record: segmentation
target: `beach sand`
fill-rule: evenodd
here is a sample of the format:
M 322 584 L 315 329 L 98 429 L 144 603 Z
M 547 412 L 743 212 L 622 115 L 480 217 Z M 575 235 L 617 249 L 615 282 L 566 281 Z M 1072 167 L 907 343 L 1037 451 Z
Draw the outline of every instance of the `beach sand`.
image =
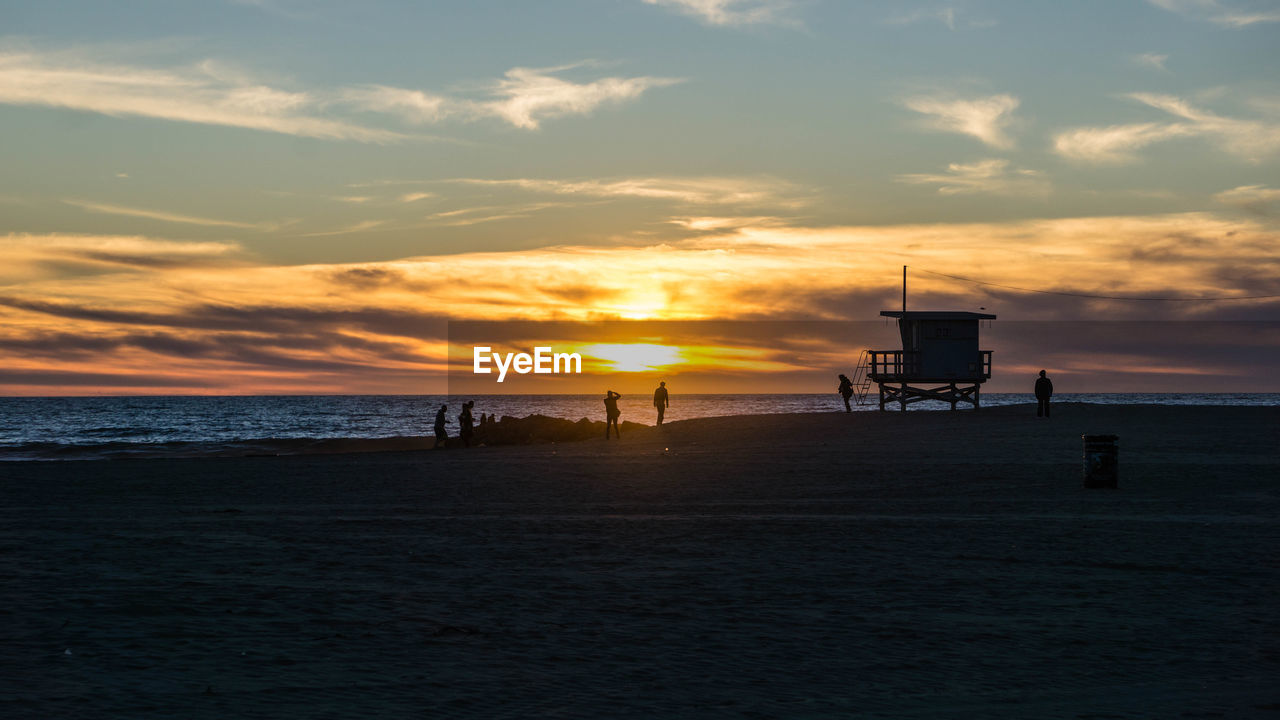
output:
M 316 456 L 0 464 L 0 685 L 5 717 L 512 717 L 1280 717 L 1280 457 L 1280 408 L 1063 405 L 1045 422 L 1028 405 L 956 412 L 836 413 L 700 419 L 626 432 L 620 441 Z M 1084 490 L 1081 481 L 1081 433 L 1120 435 L 1120 489 Z

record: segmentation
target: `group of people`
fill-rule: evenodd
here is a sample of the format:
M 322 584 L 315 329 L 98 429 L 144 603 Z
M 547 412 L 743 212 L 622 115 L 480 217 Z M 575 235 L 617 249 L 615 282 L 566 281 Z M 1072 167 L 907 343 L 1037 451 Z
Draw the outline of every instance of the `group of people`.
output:
M 605 439 L 609 440 L 611 428 L 616 439 L 620 439 L 620 433 L 618 427 L 619 419 L 621 412 L 618 406 L 618 400 L 623 396 L 611 390 L 607 390 L 606 395 L 603 400 L 606 411 L 606 420 Z M 659 387 L 654 390 L 653 403 L 657 413 L 656 425 L 661 426 L 664 420 L 665 412 L 669 405 L 669 395 L 665 381 L 660 381 Z
M 472 411 L 475 400 L 463 402 L 461 414 L 458 415 L 459 436 L 465 447 L 469 447 L 475 430 L 476 424 Z M 434 425 L 435 442 L 433 449 L 439 448 L 443 445 L 447 446 L 448 435 L 447 428 L 448 421 L 446 416 L 448 405 L 442 405 L 436 415 Z M 493 417 L 482 413 L 478 424 L 482 426 L 493 422 Z
M 619 420 L 621 413 L 617 402 L 622 396 L 610 389 L 603 400 L 606 418 L 605 439 L 609 440 L 611 432 L 616 439 L 620 439 Z M 1034 392 L 1037 402 L 1037 416 L 1049 418 L 1050 399 L 1053 393 L 1053 384 L 1042 369 L 1035 383 Z M 466 401 L 462 407 L 462 412 L 458 415 L 459 436 L 465 447 L 469 447 L 476 427 L 472 412 L 474 401 Z M 656 425 L 662 427 L 666 410 L 669 406 L 669 394 L 664 380 L 653 393 L 653 405 L 657 413 Z M 442 405 L 435 416 L 435 449 L 447 444 L 447 405 Z M 845 374 L 840 374 L 837 391 L 843 400 L 846 412 L 852 412 L 850 401 L 854 393 L 854 384 Z M 480 420 L 482 426 L 494 420 L 482 413 Z
M 605 440 L 609 439 L 611 430 L 615 438 L 620 439 L 619 422 L 621 411 L 618 406 L 618 400 L 623 396 L 611 390 L 607 390 L 604 400 L 606 415 L 606 423 Z M 472 412 L 475 403 L 473 399 L 464 403 L 458 417 L 459 435 L 465 447 L 469 447 L 476 427 Z M 447 405 L 442 405 L 435 416 L 434 429 L 435 438 L 434 449 L 447 445 L 448 435 Z M 664 380 L 654 392 L 653 404 L 657 412 L 657 426 L 663 425 L 665 412 L 669 405 L 669 394 Z M 493 422 L 493 418 L 482 413 L 480 421 L 481 426 Z
M 611 428 L 615 438 L 620 439 L 618 424 L 621 412 L 616 401 L 623 396 L 611 390 L 607 390 L 606 395 L 603 400 L 606 411 L 606 424 L 605 439 L 609 440 Z M 655 389 L 653 397 L 653 405 L 657 412 L 656 426 L 662 426 L 666 410 L 669 406 L 669 395 L 665 381 L 660 381 L 659 387 Z

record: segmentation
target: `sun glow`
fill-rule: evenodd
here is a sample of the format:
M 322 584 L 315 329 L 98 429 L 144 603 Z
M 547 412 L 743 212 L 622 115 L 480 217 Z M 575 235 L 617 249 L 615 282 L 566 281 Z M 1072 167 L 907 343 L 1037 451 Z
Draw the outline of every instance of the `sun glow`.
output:
M 579 352 L 589 364 L 609 372 L 651 372 L 668 369 L 683 362 L 683 354 L 680 348 L 671 346 L 643 343 L 632 344 L 597 344 L 578 347 L 573 350 Z
M 623 319 L 632 320 L 645 320 L 662 318 L 667 305 L 667 300 L 664 295 L 651 293 L 644 293 L 615 308 L 615 312 Z

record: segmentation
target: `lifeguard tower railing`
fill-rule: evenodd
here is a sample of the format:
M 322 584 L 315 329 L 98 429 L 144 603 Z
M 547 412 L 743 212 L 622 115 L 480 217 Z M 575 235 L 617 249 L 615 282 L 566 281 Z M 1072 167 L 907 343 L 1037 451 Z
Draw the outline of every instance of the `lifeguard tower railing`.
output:
M 872 380 L 878 382 L 919 381 L 927 382 L 984 381 L 991 378 L 992 350 L 980 350 L 973 362 L 969 363 L 969 372 L 962 376 L 944 377 L 926 377 L 921 367 L 919 351 L 893 350 L 878 351 L 868 349 L 868 377 Z

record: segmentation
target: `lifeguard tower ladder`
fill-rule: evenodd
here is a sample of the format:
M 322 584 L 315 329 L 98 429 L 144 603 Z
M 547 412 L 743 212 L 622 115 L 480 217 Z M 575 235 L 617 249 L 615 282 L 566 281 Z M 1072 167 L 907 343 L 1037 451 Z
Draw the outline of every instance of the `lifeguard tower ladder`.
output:
M 909 404 L 930 400 L 946 401 L 954 411 L 959 403 L 970 403 L 976 410 L 980 404 L 980 387 L 991 375 L 992 351 L 979 349 L 979 321 L 995 319 L 995 315 L 975 312 L 905 311 L 881 311 L 880 316 L 897 318 L 902 342 L 902 350 L 866 350 L 868 365 L 866 377 L 879 386 L 879 410 L 884 411 L 887 404 L 896 402 L 904 412 Z
M 861 406 L 867 404 L 867 398 L 872 382 L 869 376 L 870 366 L 870 358 L 869 351 L 863 350 L 860 354 L 859 358 L 852 381 L 854 394 L 853 395 L 856 404 Z

